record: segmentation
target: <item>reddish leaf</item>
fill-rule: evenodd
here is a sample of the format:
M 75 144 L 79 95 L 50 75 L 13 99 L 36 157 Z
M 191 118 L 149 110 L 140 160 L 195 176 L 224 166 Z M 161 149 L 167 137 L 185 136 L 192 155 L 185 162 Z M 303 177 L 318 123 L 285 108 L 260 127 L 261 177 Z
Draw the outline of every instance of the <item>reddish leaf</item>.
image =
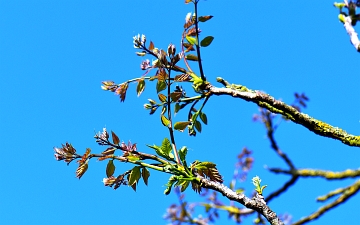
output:
M 173 102 L 177 102 L 181 97 L 182 96 L 182 92 L 174 92 L 170 94 L 170 96 Z
M 120 143 L 120 140 L 116 134 L 112 131 L 111 130 L 112 134 L 112 139 L 114 144 L 117 145 Z
M 100 154 L 106 155 L 110 155 L 114 154 L 114 153 L 116 149 L 117 148 L 111 147 L 108 148 Z
M 214 17 L 212 15 L 208 15 L 206 16 L 201 16 L 197 19 L 201 22 L 205 22 L 211 19 L 212 18 Z
M 154 48 L 154 43 L 151 41 L 150 40 L 149 49 L 151 52 Z
M 186 59 L 192 61 L 198 61 L 198 57 L 192 54 L 189 54 L 185 56 Z
M 162 102 L 166 102 L 167 98 L 164 94 L 159 93 L 158 96 L 159 100 Z
M 88 162 L 84 163 L 80 165 L 79 166 L 76 171 L 76 177 L 80 179 L 85 173 L 87 171 L 88 167 L 88 163 L 86 163 Z

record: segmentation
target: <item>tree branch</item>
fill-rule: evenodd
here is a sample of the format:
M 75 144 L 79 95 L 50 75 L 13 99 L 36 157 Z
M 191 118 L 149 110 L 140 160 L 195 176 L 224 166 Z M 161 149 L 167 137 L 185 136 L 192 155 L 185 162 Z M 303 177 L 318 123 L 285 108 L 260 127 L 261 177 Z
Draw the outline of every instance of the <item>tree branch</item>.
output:
M 220 183 L 208 180 L 198 175 L 198 179 L 200 179 L 201 185 L 202 187 L 217 191 L 218 192 L 222 194 L 230 200 L 236 201 L 237 202 L 243 205 L 248 208 L 252 209 L 258 212 L 266 218 L 270 224 L 275 225 L 284 225 L 284 224 L 274 212 L 267 206 L 265 201 L 264 200 L 262 195 L 256 194 L 256 196 L 251 199 L 247 197 L 242 193 L 237 193 L 224 185 Z
M 331 138 L 342 141 L 345 145 L 360 147 L 360 136 L 357 136 L 349 134 L 345 131 L 337 127 L 334 127 L 326 123 L 311 117 L 308 115 L 300 112 L 293 107 L 281 101 L 277 100 L 273 97 L 265 93 L 258 91 L 251 90 L 241 85 L 228 85 L 224 88 L 215 87 L 210 84 L 208 84 L 206 88 L 210 93 L 216 95 L 229 95 L 235 98 L 240 98 L 247 101 L 252 102 L 263 108 L 265 108 L 274 113 L 283 115 L 288 119 L 307 128 L 311 131 L 318 135 Z M 225 83 L 222 78 L 217 78 L 218 82 Z

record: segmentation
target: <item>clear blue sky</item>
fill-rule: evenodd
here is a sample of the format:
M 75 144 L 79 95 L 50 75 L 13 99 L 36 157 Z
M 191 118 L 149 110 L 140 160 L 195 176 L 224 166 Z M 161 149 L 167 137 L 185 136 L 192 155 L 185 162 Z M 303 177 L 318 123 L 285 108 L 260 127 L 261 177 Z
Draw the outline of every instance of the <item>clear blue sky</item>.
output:
M 166 208 L 176 201 L 175 197 L 162 195 L 169 176 L 152 171 L 148 188 L 141 182 L 136 193 L 131 188 L 122 187 L 115 191 L 102 185 L 106 162 L 91 161 L 87 172 L 80 181 L 75 178 L 76 164 L 68 165 L 54 160 L 53 147 L 69 141 L 81 153 L 89 146 L 96 153 L 104 150 L 93 141 L 94 133 L 106 126 L 108 130 L 114 130 L 122 140 L 136 142 L 140 151 L 152 152 L 144 144 L 159 144 L 168 133 L 159 123 L 158 114 L 151 116 L 142 108 L 147 98 L 156 98 L 155 90 L 149 86 L 141 97 L 137 98 L 134 85 L 130 87 L 126 102 L 120 104 L 118 97 L 100 89 L 102 80 L 113 80 L 119 83 L 142 75 L 139 65 L 142 59 L 134 54 L 132 39 L 134 35 L 143 33 L 159 47 L 166 48 L 170 42 L 179 45 L 185 15 L 193 10 L 191 5 L 185 5 L 183 0 L 123 1 L 0 1 L 0 124 L 1 148 L 0 173 L 2 181 L 0 195 L 0 224 L 102 224 L 109 221 L 114 224 L 168 224 L 162 218 Z M 304 92 L 311 98 L 305 113 L 355 134 L 360 134 L 359 54 L 354 50 L 342 25 L 338 22 L 336 10 L 330 1 L 263 3 L 259 1 L 223 1 L 207 0 L 200 3 L 200 15 L 212 14 L 214 18 L 201 27 L 203 36 L 211 35 L 215 37 L 211 46 L 203 50 L 203 64 L 208 79 L 215 84 L 215 77 L 221 76 L 233 83 L 243 84 L 252 89 L 262 90 L 289 103 L 293 102 L 293 92 Z M 254 151 L 255 165 L 249 176 L 259 175 L 267 186 L 265 195 L 278 188 L 287 180 L 287 176 L 275 176 L 264 169 L 264 165 L 287 168 L 271 149 L 263 125 L 252 122 L 252 115 L 257 112 L 257 105 L 223 96 L 212 98 L 205 109 L 210 124 L 195 138 L 176 132 L 177 144 L 189 146 L 189 160 L 214 161 L 228 185 L 230 181 L 237 154 L 245 146 Z M 320 137 L 293 123 L 283 122 L 276 133 L 279 146 L 294 162 L 297 167 L 326 169 L 338 171 L 359 168 L 360 149 L 343 145 L 338 141 Z M 291 213 L 296 220 L 318 209 L 323 204 L 315 203 L 315 198 L 337 188 L 353 184 L 354 179 L 330 182 L 311 178 L 299 180 L 296 186 L 269 204 L 278 213 Z M 353 224 L 360 196 L 355 196 L 345 204 L 331 211 L 312 224 Z M 131 169 L 133 165 L 117 164 L 118 173 Z M 189 201 L 197 201 L 196 195 L 189 189 L 186 193 Z M 246 188 L 249 196 L 252 186 L 250 179 L 240 185 Z M 223 213 L 220 224 L 234 224 Z M 244 223 L 251 224 L 251 218 Z

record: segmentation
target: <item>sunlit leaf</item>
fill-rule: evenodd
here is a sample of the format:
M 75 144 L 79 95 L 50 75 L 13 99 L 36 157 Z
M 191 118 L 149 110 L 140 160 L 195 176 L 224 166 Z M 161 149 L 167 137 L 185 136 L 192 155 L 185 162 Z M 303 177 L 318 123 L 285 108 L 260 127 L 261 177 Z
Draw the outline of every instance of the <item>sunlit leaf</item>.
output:
M 196 169 L 197 173 L 202 176 L 205 177 L 209 177 L 210 179 L 210 180 L 222 183 L 223 181 L 222 177 L 216 167 L 216 164 L 209 162 L 202 162 L 194 165 L 193 168 Z
M 210 45 L 212 42 L 214 38 L 215 37 L 209 36 L 205 37 L 200 43 L 200 44 L 202 47 L 206 47 Z
M 176 122 L 174 125 L 174 129 L 179 131 L 182 132 L 183 132 L 190 123 L 191 122 L 187 121 L 185 122 Z
M 207 125 L 207 117 L 205 113 L 201 112 L 199 116 L 200 116 L 200 118 L 205 125 Z
M 198 61 L 198 57 L 192 54 L 189 54 L 185 56 L 186 59 L 192 61 Z
M 148 185 L 148 179 L 150 175 L 150 173 L 145 167 L 143 168 L 142 169 L 142 177 L 145 184 L 146 185 Z
M 201 22 L 205 22 L 211 19 L 212 18 L 214 17 L 212 15 L 208 15 L 206 16 L 201 16 L 197 19 Z
M 140 52 L 136 52 L 137 55 L 140 56 L 145 56 L 146 54 L 146 52 L 144 51 Z
M 88 167 L 88 162 L 86 162 L 80 165 L 79 166 L 76 171 L 76 177 L 80 179 L 85 173 L 87 171 Z
M 131 186 L 135 183 L 139 182 L 138 181 L 141 177 L 140 166 L 135 166 L 131 171 L 130 175 L 128 179 L 128 180 L 129 183 L 127 183 Z
M 169 119 L 167 118 L 163 115 L 161 115 L 161 121 L 164 126 L 168 127 L 168 126 L 170 123 Z
M 168 75 L 164 69 L 159 69 L 159 71 L 157 75 L 159 81 L 166 81 L 164 80 L 168 79 Z
M 147 145 L 149 147 L 153 149 L 154 149 L 157 154 L 157 155 L 164 156 L 164 154 L 162 148 L 158 146 L 154 145 L 153 146 Z
M 187 154 L 187 148 L 188 147 L 184 146 L 179 150 L 179 156 L 181 161 L 184 162 Z
M 114 173 L 115 171 L 115 164 L 114 166 L 113 160 L 109 160 L 106 168 L 106 173 L 107 177 L 111 177 Z
M 179 75 L 176 75 L 174 78 L 175 81 L 190 81 L 191 79 L 189 75 L 190 74 L 183 74 Z
M 193 44 L 198 45 L 197 40 L 195 37 L 189 36 L 187 34 L 186 39 L 189 43 L 189 44 L 193 45 L 195 45 Z
M 174 155 L 170 152 L 172 151 L 172 147 L 170 142 L 168 138 L 164 138 L 164 140 L 163 140 L 161 148 L 163 153 L 166 155 L 164 156 L 168 156 L 165 158 L 172 159 L 174 158 Z
M 158 96 L 159 100 L 162 102 L 166 102 L 167 101 L 167 97 L 163 94 L 159 93 Z
M 145 81 L 144 79 L 140 79 L 139 81 L 138 79 L 137 89 L 136 87 L 137 95 L 138 96 L 140 96 L 143 91 L 144 91 L 145 87 Z
M 112 134 L 112 139 L 114 144 L 117 145 L 120 143 L 120 140 L 116 134 L 112 131 L 111 130 Z
M 151 52 L 154 48 L 154 44 L 151 40 L 149 46 L 150 47 L 148 47 Z
M 116 149 L 117 148 L 111 147 L 108 148 L 101 153 L 101 154 L 106 155 L 110 155 L 114 154 L 114 153 Z
M 126 157 L 129 161 L 133 161 L 133 162 L 141 160 L 140 159 L 140 157 L 136 155 L 131 155 L 133 154 L 126 156 Z

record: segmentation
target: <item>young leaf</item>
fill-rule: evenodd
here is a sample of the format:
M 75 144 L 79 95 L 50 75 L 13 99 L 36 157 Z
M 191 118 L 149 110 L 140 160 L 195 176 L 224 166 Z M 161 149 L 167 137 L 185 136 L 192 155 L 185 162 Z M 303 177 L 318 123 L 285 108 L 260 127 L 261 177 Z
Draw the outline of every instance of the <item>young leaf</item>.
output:
M 170 123 L 170 120 L 166 118 L 162 113 L 161 115 L 161 121 L 164 126 L 168 127 Z
M 137 183 L 141 176 L 140 170 L 140 166 L 135 166 L 131 171 L 130 175 L 128 179 L 129 184 L 128 182 L 128 184 L 131 186 L 136 183 Z
M 108 178 L 110 177 L 114 174 L 115 170 L 115 166 L 113 162 L 113 160 L 109 160 L 106 168 L 106 174 Z
M 181 107 L 179 103 L 176 103 L 175 106 L 175 114 L 179 112 L 178 111 L 182 108 Z
M 145 167 L 143 168 L 142 169 L 142 177 L 145 184 L 146 185 L 148 185 L 148 179 L 150 175 L 150 173 Z
M 166 102 L 167 98 L 164 94 L 159 93 L 158 96 L 159 100 L 162 102 Z
M 165 191 L 164 192 L 165 196 L 166 195 L 170 194 L 171 190 L 171 189 L 173 185 L 177 180 L 176 176 L 174 175 L 172 175 L 169 180 L 167 184 L 165 186 L 167 187 Z
M 153 145 L 154 146 L 146 145 L 149 147 L 153 149 L 154 149 L 157 154 L 158 155 L 163 157 L 165 155 L 162 149 L 163 148 L 157 147 L 159 146 Z
M 197 40 L 196 38 L 192 37 L 187 35 L 186 38 L 186 40 L 190 43 L 188 44 L 195 45 L 193 44 L 198 45 Z
M 215 37 L 209 36 L 205 37 L 200 43 L 200 44 L 202 47 L 206 47 L 210 45 L 212 42 L 214 38 Z
M 157 93 L 158 93 L 166 89 L 166 82 L 164 81 L 158 80 L 156 87 Z
M 85 173 L 87 171 L 88 167 L 88 162 L 87 162 L 85 163 L 84 163 L 80 165 L 79 166 L 76 171 L 76 177 L 80 179 Z
M 213 17 L 212 15 L 209 15 L 205 16 L 201 16 L 197 19 L 201 22 L 205 22 L 209 20 Z
M 120 140 L 116 134 L 112 131 L 111 130 L 112 134 L 112 139 L 114 144 L 117 145 L 120 143 Z
M 198 57 L 192 54 L 189 54 L 185 56 L 186 59 L 192 61 L 198 61 Z
M 207 117 L 205 113 L 201 112 L 199 116 L 200 116 L 200 118 L 205 125 L 207 125 Z
M 191 122 L 185 121 L 187 122 L 176 122 L 174 125 L 174 129 L 179 131 L 182 132 L 183 132 L 190 123 Z
M 161 146 L 162 151 L 165 155 L 166 156 L 165 158 L 169 159 L 173 159 L 174 157 L 174 155 L 170 152 L 172 151 L 172 147 L 170 142 L 168 138 L 164 138 L 164 139 Z
M 210 179 L 210 180 L 222 183 L 223 181 L 222 177 L 216 167 L 216 164 L 209 162 L 202 162 L 197 164 L 196 163 L 193 167 L 197 172 L 198 174 L 204 177 L 209 177 Z
M 182 92 L 174 92 L 170 94 L 170 96 L 173 102 L 177 102 L 181 97 L 182 96 Z
M 192 188 L 196 193 L 200 193 L 201 192 L 201 188 L 200 184 L 199 184 L 194 181 L 192 181 L 191 184 L 192 184 Z
M 149 49 L 151 52 L 154 48 L 154 43 L 151 41 L 150 40 Z
M 139 81 L 138 79 L 137 90 L 136 88 L 137 94 L 138 98 L 144 90 L 145 88 L 145 81 L 144 79 L 140 79 Z
M 179 155 L 181 162 L 186 162 L 185 161 L 187 153 L 187 148 L 188 147 L 184 146 L 179 150 Z M 186 163 L 182 163 L 184 164 Z
M 187 188 L 190 183 L 190 181 L 182 181 L 180 185 L 181 185 L 181 190 L 180 188 L 181 192 L 184 192 Z
M 195 127 L 199 133 L 201 133 L 202 127 L 200 122 L 196 120 L 194 123 Z

